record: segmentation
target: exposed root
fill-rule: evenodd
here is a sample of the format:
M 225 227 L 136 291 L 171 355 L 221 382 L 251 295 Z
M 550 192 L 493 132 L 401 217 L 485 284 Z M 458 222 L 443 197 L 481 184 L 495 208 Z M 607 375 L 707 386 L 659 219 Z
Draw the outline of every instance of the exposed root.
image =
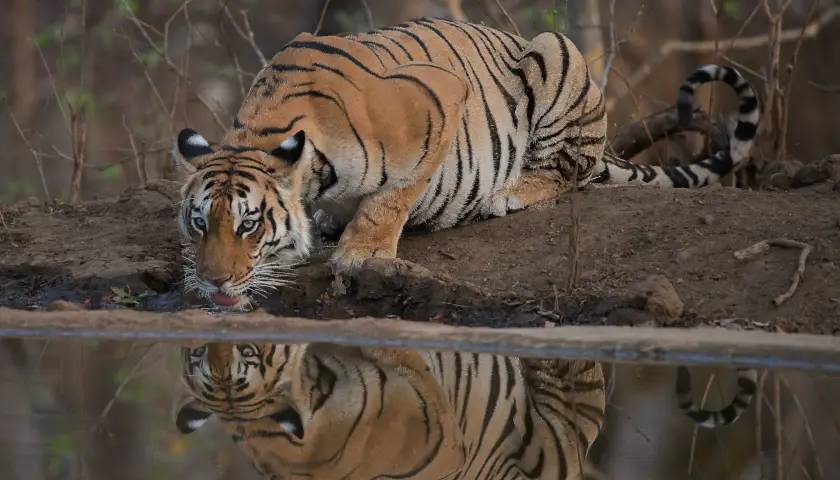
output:
M 744 249 L 734 252 L 736 259 L 743 261 L 753 258 L 769 250 L 771 246 L 775 246 L 785 248 L 797 248 L 801 250 L 797 268 L 792 277 L 791 285 L 787 291 L 777 296 L 773 299 L 773 303 L 777 306 L 779 306 L 790 298 L 795 292 L 799 284 L 804 276 L 806 263 L 808 257 L 813 248 L 811 245 L 805 243 L 784 238 L 776 238 L 778 239 L 764 240 Z

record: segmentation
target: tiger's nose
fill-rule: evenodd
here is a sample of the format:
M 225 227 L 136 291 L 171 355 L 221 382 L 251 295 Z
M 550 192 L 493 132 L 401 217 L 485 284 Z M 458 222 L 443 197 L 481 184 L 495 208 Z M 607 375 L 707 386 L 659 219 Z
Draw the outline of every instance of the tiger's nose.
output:
M 233 274 L 222 274 L 220 275 L 209 275 L 204 277 L 205 280 L 210 283 L 217 287 L 221 287 L 224 284 L 229 281 L 233 278 Z

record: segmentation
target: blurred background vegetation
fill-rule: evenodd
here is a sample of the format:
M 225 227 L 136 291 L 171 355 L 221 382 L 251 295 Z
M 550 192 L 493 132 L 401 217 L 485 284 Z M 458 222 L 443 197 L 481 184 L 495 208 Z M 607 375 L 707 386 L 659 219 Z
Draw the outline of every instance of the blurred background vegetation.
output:
M 5 150 L 0 158 L 0 202 L 34 198 L 67 201 L 110 196 L 154 178 L 175 178 L 171 149 L 175 132 L 188 125 L 216 139 L 229 123 L 263 58 L 269 58 L 300 31 L 341 32 L 366 30 L 422 16 L 459 17 L 512 31 L 515 27 L 527 38 L 547 29 L 565 32 L 581 47 L 608 96 L 612 130 L 673 104 L 676 89 L 684 76 L 700 64 L 714 61 L 737 65 L 771 104 L 780 99 L 789 117 L 774 130 L 759 163 L 790 156 L 806 163 L 840 150 L 840 141 L 831 120 L 840 107 L 840 33 L 837 2 L 809 0 L 623 0 L 338 0 L 328 1 L 258 0 L 4 0 L 0 34 L 7 54 L 0 56 L 0 71 L 5 72 L 0 90 L 4 113 L 0 118 L 0 134 Z M 658 159 L 679 156 L 673 146 L 654 154 Z M 779 153 L 779 130 L 790 131 Z M 765 114 L 765 129 L 778 124 Z M 727 112 L 733 104 L 723 102 L 720 111 Z M 719 97 L 730 101 L 732 93 L 722 93 Z M 770 100 L 775 85 L 780 93 Z M 607 63 L 609 76 L 602 78 Z

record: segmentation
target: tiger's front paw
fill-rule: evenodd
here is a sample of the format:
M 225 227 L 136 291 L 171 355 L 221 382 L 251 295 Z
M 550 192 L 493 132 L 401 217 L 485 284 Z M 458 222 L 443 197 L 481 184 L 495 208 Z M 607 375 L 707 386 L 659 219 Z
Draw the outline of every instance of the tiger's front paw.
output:
M 388 249 L 372 246 L 349 246 L 339 245 L 339 246 L 328 262 L 334 277 L 333 279 L 332 288 L 336 295 L 342 295 L 346 294 L 352 278 L 358 274 L 362 269 L 366 261 L 373 258 L 390 259 L 395 259 L 395 252 L 392 252 Z
M 352 275 L 358 272 L 361 268 L 366 260 L 372 258 L 382 258 L 391 259 L 395 258 L 395 252 L 392 252 L 390 248 L 385 248 L 374 245 L 353 245 L 349 246 L 340 244 L 330 259 L 329 263 L 334 275 Z

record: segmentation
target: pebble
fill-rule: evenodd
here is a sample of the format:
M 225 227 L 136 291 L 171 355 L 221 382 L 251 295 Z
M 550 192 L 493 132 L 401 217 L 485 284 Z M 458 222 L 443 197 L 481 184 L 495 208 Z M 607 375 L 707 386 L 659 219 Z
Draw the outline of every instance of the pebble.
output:
M 644 302 L 644 309 L 648 312 L 655 315 L 662 316 L 673 319 L 681 317 L 684 311 L 684 305 L 670 280 L 666 277 L 662 275 L 653 275 L 640 282 L 635 288 L 637 296 L 642 298 Z

